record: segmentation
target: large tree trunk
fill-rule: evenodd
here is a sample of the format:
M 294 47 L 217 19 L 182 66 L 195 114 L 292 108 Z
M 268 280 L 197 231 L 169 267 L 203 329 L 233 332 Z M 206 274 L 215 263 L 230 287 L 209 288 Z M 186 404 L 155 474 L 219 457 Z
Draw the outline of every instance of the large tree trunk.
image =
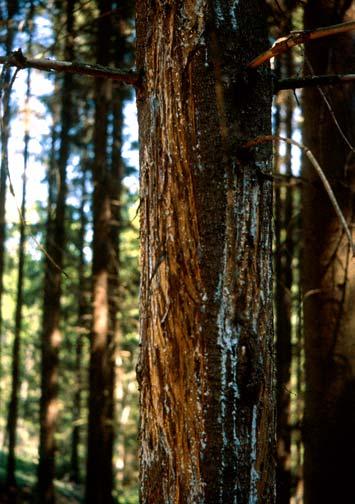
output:
M 303 175 L 307 182 L 303 187 L 303 215 L 304 237 L 303 272 L 306 369 L 306 389 L 304 427 L 305 459 L 304 471 L 305 481 L 305 500 L 306 504 L 344 502 L 355 502 L 355 493 L 352 476 L 355 453 L 355 416 L 354 412 L 355 374 L 355 317 L 354 313 L 355 293 L 355 263 L 343 231 L 320 181 L 308 162 L 304 160 Z M 319 160 L 349 222 L 353 221 L 355 160 L 354 155 L 349 156 L 350 150 L 334 123 L 325 101 L 317 89 L 307 89 L 304 93 L 304 142 Z M 315 74 L 354 72 L 355 66 L 353 35 L 347 34 L 310 44 L 305 53 Z M 327 0 L 313 0 L 308 2 L 305 12 L 305 28 L 310 29 L 342 22 L 348 18 L 344 14 L 350 2 L 334 2 Z M 354 86 L 344 86 L 325 90 L 338 121 L 353 145 L 355 141 L 354 128 Z
M 40 437 L 38 475 L 38 499 L 41 504 L 50 504 L 54 502 L 55 451 L 55 435 L 58 412 L 58 371 L 59 347 L 61 338 L 59 323 L 60 319 L 61 281 L 63 257 L 65 246 L 65 214 L 67 187 L 66 175 L 69 152 L 69 132 L 72 125 L 72 75 L 66 73 L 63 80 L 61 103 L 61 129 L 58 162 L 57 185 L 55 195 L 55 215 L 53 216 L 49 205 L 48 224 L 46 242 L 45 273 L 44 289 L 42 342 L 40 420 Z M 74 10 L 75 0 L 67 0 L 66 19 L 67 38 L 66 42 L 65 57 L 69 60 L 73 60 L 73 38 Z
M 140 458 L 141 484 L 141 501 L 147 503 L 179 503 L 274 502 L 274 416 L 272 303 L 271 288 L 271 227 L 272 195 L 270 145 L 265 145 L 251 152 L 242 149 L 243 143 L 261 134 L 270 133 L 271 86 L 267 66 L 248 76 L 244 66 L 268 45 L 263 1 L 258 0 L 222 1 L 186 0 L 179 2 L 145 0 L 137 4 L 137 64 L 144 77 L 137 98 L 139 115 L 141 170 L 141 354 L 137 371 L 141 392 Z

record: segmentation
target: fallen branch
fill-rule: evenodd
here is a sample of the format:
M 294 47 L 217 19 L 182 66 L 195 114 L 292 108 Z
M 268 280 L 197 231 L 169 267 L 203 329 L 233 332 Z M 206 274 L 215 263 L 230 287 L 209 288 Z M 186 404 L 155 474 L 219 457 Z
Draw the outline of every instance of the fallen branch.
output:
M 345 74 L 343 75 L 339 74 L 329 75 L 311 76 L 303 78 L 288 78 L 277 80 L 275 80 L 274 87 L 274 91 L 275 95 L 278 91 L 289 89 L 294 90 L 300 88 L 310 87 L 315 86 L 322 86 L 335 85 L 340 83 L 344 83 L 348 82 L 355 81 L 355 74 Z
M 353 257 L 355 257 L 355 245 L 352 239 L 352 235 L 344 216 L 339 206 L 333 191 L 321 167 L 311 151 L 308 147 L 292 139 L 284 137 L 272 135 L 264 135 L 248 142 L 244 145 L 244 148 L 251 148 L 257 145 L 262 144 L 267 142 L 282 141 L 300 148 L 305 154 L 320 178 L 332 204 L 347 237 L 352 251 Z
M 13 52 L 8 56 L 4 56 L 0 57 L 0 64 L 5 64 L 9 66 L 13 66 L 19 69 L 32 68 L 45 71 L 50 71 L 72 73 L 109 79 L 136 86 L 139 84 L 140 77 L 137 73 L 131 70 L 121 70 L 114 68 L 74 61 L 73 62 L 44 59 L 26 58 L 20 49 Z
M 326 27 L 318 28 L 314 30 L 294 31 L 290 32 L 290 34 L 284 37 L 277 39 L 271 48 L 259 55 L 247 65 L 250 68 L 256 68 L 267 61 L 274 57 L 276 57 L 286 52 L 291 48 L 298 45 L 303 44 L 308 41 L 338 34 L 353 30 L 355 30 L 355 21 L 351 21 Z

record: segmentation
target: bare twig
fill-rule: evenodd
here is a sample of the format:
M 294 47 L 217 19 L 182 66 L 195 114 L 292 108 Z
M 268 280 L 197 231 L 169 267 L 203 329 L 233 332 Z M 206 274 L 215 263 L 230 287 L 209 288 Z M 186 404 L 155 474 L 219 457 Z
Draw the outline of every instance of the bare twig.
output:
M 248 142 L 243 146 L 246 148 L 251 148 L 257 145 L 268 142 L 281 141 L 297 146 L 304 152 L 321 180 L 331 202 L 347 237 L 352 251 L 353 257 L 355 257 L 355 245 L 352 239 L 352 235 L 348 225 L 336 199 L 333 191 L 321 167 L 311 151 L 308 147 L 290 138 L 272 135 L 264 135 Z
M 40 70 L 49 71 L 72 73 L 109 79 L 136 86 L 138 85 L 140 79 L 138 74 L 131 70 L 122 70 L 111 67 L 107 67 L 100 65 L 96 65 L 73 61 L 74 62 L 45 59 L 35 59 L 25 57 L 20 49 L 13 52 L 8 56 L 4 56 L 0 57 L 0 64 L 6 64 L 17 67 L 18 69 L 31 68 Z
M 256 68 L 270 59 L 286 52 L 291 48 L 298 45 L 303 44 L 308 41 L 338 34 L 353 30 L 355 30 L 355 21 L 351 21 L 326 27 L 318 28 L 314 30 L 293 31 L 288 35 L 277 39 L 271 48 L 259 55 L 247 65 L 250 68 Z
M 281 90 L 294 89 L 316 86 L 326 86 L 355 81 L 355 74 L 332 74 L 334 75 L 329 75 L 311 76 L 303 78 L 288 78 L 277 80 L 275 80 L 274 87 L 274 94 Z
M 343 129 L 340 124 L 336 117 L 335 113 L 330 102 L 325 93 L 323 89 L 318 85 L 317 88 L 322 98 L 326 105 L 335 125 L 344 141 L 352 152 L 353 152 L 354 154 L 355 150 L 353 146 L 343 130 Z M 314 71 L 311 63 L 305 54 L 304 55 L 305 62 L 311 74 L 314 75 Z

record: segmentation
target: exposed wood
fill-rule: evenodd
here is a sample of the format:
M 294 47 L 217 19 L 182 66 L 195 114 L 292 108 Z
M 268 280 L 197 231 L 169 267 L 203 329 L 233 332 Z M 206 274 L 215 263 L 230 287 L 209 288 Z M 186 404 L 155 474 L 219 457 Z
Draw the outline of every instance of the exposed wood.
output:
M 266 23 L 259 0 L 227 1 L 184 0 L 180 2 L 143 0 L 137 3 L 137 67 L 146 75 L 137 95 L 140 134 L 141 184 L 141 353 L 137 370 L 140 387 L 140 456 L 141 502 L 146 504 L 274 502 L 274 416 L 272 307 L 271 290 L 271 232 L 272 192 L 270 146 L 264 145 L 241 160 L 237 159 L 238 145 L 242 145 L 258 131 L 270 132 L 271 77 L 266 67 L 259 71 L 252 85 L 245 85 L 243 69 L 255 50 L 263 51 L 267 43 Z
M 297 45 L 304 44 L 309 41 L 331 36 L 350 31 L 355 30 L 355 21 L 351 21 L 326 27 L 318 28 L 314 30 L 293 31 L 288 35 L 277 39 L 271 48 L 254 58 L 247 66 L 250 68 L 256 68 L 273 58 L 278 56 L 286 52 Z

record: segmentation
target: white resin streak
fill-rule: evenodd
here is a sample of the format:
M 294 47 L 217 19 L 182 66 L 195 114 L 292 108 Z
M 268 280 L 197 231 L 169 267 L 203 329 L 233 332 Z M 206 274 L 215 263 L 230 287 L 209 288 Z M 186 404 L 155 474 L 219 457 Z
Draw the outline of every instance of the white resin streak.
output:
M 219 476 L 220 495 L 219 500 L 223 504 L 223 474 L 225 466 L 225 448 L 229 446 L 231 441 L 227 436 L 225 428 L 227 399 L 226 395 L 227 391 L 233 390 L 232 420 L 233 418 L 233 449 L 236 453 L 240 445 L 237 435 L 236 426 L 237 415 L 236 406 L 236 401 L 239 395 L 236 379 L 237 373 L 237 363 L 236 350 L 238 343 L 238 335 L 232 326 L 229 315 L 230 295 L 228 288 L 224 285 L 225 270 L 220 277 L 217 289 L 216 296 L 220 303 L 220 307 L 217 320 L 218 328 L 218 343 L 221 353 L 221 381 L 220 404 L 220 412 L 219 419 L 221 426 L 223 442 L 222 451 L 222 461 Z M 224 271 L 226 268 L 227 246 L 226 245 L 224 257 Z M 231 375 L 231 381 L 227 382 L 227 375 L 228 371 Z M 228 357 L 230 364 L 230 369 L 228 369 Z M 236 497 L 233 504 L 237 504 Z
M 257 407 L 255 404 L 253 407 L 252 423 L 251 436 L 251 460 L 250 481 L 249 504 L 257 504 L 258 500 L 257 489 L 257 483 L 259 479 L 259 474 L 255 467 L 257 452 Z

